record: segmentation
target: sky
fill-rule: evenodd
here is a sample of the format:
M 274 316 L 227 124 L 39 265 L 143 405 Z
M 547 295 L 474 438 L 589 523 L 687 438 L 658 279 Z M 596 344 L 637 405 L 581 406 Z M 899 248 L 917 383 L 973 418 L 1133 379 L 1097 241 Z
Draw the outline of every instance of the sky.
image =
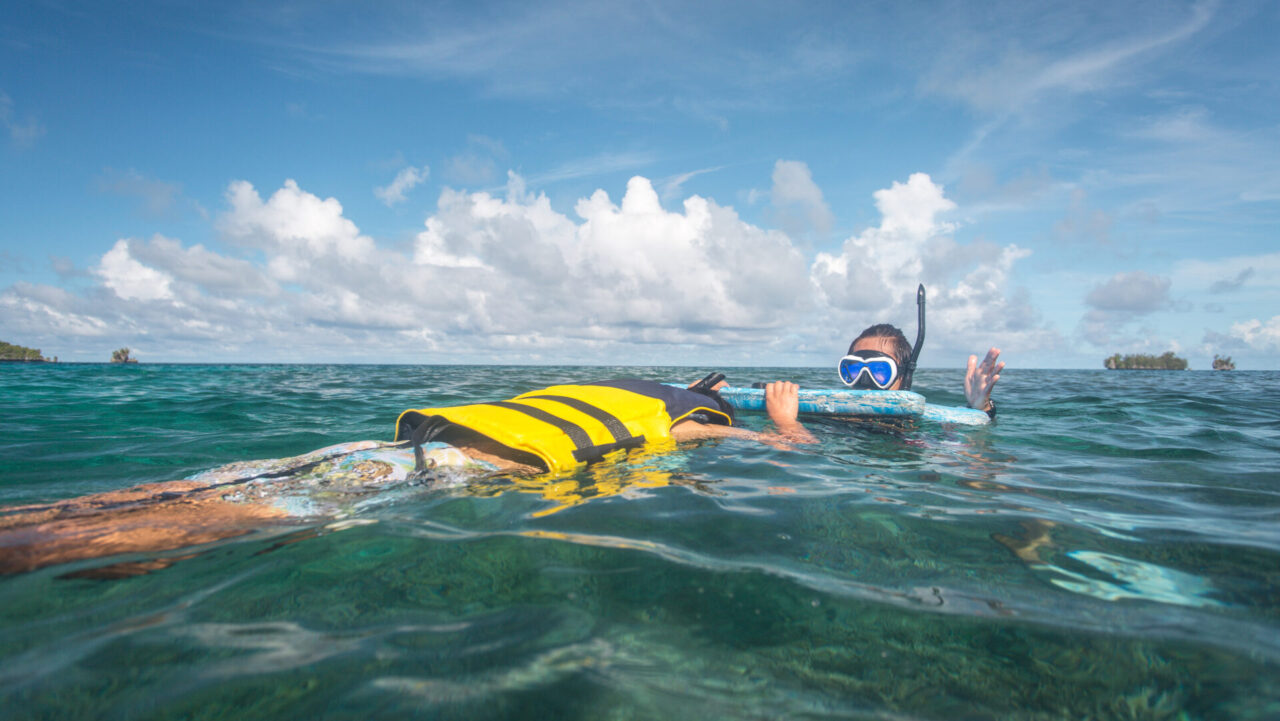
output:
M 144 362 L 319 362 L 754 366 L 833 366 L 862 327 L 891 321 L 915 339 L 917 284 L 928 288 L 928 334 L 920 366 L 946 368 L 997 345 L 1011 368 L 1099 368 L 1111 353 L 1177 353 L 1202 370 L 1220 353 L 1244 370 L 1280 367 L 1280 2 L 650 2 L 32 2 L 14 3 L 0 17 L 0 338 L 66 361 L 104 361 L 124 345 Z

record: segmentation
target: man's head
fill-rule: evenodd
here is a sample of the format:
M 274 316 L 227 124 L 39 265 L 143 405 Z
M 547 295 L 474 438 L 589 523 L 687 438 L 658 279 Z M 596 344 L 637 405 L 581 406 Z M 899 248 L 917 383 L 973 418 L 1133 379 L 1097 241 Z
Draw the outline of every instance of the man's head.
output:
M 891 356 L 895 361 L 898 367 L 898 378 L 886 390 L 897 390 L 901 389 L 903 371 L 911 355 L 912 347 L 901 330 L 891 324 L 878 324 L 865 329 L 850 345 L 848 353 L 852 354 L 858 351 L 876 351 Z

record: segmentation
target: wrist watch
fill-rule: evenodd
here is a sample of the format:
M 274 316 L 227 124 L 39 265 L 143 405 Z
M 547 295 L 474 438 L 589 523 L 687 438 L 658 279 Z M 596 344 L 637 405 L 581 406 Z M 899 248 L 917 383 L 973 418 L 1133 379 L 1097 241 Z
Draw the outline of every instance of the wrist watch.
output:
M 991 420 L 995 420 L 997 413 L 997 409 L 994 400 L 988 399 L 988 406 L 985 411 Z

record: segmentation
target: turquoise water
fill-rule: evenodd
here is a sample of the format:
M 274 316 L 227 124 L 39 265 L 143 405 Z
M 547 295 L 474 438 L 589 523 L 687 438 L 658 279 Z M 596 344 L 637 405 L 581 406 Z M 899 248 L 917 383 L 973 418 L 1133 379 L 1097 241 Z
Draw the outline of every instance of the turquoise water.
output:
M 0 577 L 0 715 L 6 718 L 201 719 L 317 718 L 568 719 L 851 718 L 884 719 L 1275 719 L 1280 709 L 1280 372 L 1012 371 L 998 387 L 1000 423 L 979 431 L 924 424 L 900 429 L 825 421 L 809 422 L 820 444 L 786 451 L 738 440 L 686 445 L 664 456 L 638 454 L 589 468 L 547 490 L 494 479 L 472 486 L 404 489 L 343 523 L 281 526 L 191 549 L 78 561 Z M 690 369 L 323 366 L 0 366 L 0 505 L 30 504 L 181 478 L 230 461 L 293 455 L 341 441 L 389 438 L 397 413 L 408 407 L 504 397 L 552 383 L 623 376 L 692 381 L 702 373 Z M 816 388 L 832 385 L 831 370 L 724 369 L 736 384 L 782 377 Z M 915 384 L 933 403 L 962 404 L 960 372 L 925 370 Z M 107 580 L 94 570 L 124 561 L 143 571 Z

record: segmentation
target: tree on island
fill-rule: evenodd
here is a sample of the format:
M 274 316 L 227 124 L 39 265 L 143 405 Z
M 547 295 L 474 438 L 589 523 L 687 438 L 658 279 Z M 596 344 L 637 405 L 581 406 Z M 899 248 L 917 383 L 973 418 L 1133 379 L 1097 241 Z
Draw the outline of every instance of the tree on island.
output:
M 130 355 L 131 351 L 127 346 L 126 347 L 113 351 L 111 358 L 111 363 L 137 363 L 138 361 Z
M 0 341 L 0 360 L 9 361 L 40 362 L 47 362 L 50 360 L 43 357 L 39 349 L 29 348 Z
M 1159 356 L 1140 354 L 1124 355 L 1116 354 L 1104 360 L 1104 367 L 1108 369 L 1180 370 L 1186 370 L 1188 366 L 1187 360 L 1177 357 L 1172 351 L 1168 351 Z
M 1212 366 L 1212 370 L 1235 370 L 1235 364 L 1230 356 L 1222 357 L 1215 354 Z

